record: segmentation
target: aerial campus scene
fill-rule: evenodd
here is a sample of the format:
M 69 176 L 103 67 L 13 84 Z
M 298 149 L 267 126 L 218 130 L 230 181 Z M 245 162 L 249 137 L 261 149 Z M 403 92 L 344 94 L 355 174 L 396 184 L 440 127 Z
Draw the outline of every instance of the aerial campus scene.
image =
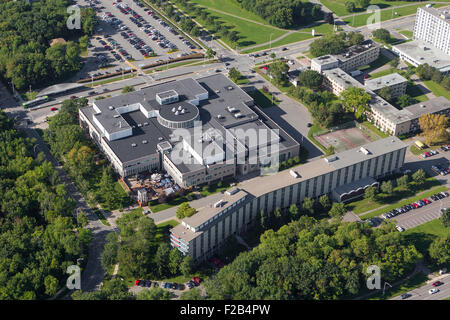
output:
M 218 311 L 201 306 L 211 301 L 362 300 L 450 300 L 450 1 L 327 0 L 0 0 L 0 300 L 158 300 L 177 305 L 173 314 L 212 317 L 237 314 L 269 316 L 271 302 L 254 304 L 246 310 L 231 303 Z

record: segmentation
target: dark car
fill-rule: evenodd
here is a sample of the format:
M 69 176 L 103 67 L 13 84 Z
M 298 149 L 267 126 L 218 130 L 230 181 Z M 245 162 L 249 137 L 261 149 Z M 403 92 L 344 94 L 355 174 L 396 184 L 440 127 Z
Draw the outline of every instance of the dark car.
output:
M 307 123 L 307 127 L 312 127 L 312 124 L 311 123 Z
M 401 295 L 401 299 L 406 299 L 410 297 L 412 295 L 408 293 L 404 293 Z
M 184 290 L 185 288 L 186 287 L 182 284 L 176 284 L 176 289 L 179 290 Z

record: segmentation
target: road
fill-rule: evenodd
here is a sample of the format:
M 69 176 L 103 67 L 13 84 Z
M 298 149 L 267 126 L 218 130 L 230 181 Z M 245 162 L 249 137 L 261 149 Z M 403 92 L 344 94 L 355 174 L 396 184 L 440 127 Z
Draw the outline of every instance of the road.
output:
M 427 284 L 415 289 L 408 292 L 411 296 L 404 300 L 441 300 L 450 297 L 450 274 L 445 274 L 441 276 L 436 277 L 431 280 L 427 281 Z M 445 284 L 438 286 L 439 292 L 434 294 L 429 294 L 430 289 L 435 288 L 431 284 L 438 280 Z M 389 300 L 403 300 L 400 295 Z

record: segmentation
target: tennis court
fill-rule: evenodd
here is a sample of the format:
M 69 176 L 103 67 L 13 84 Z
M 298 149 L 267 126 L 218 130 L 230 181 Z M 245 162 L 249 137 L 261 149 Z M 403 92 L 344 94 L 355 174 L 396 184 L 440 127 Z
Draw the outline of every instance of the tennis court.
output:
M 320 143 L 326 148 L 330 146 L 334 147 L 336 153 L 351 149 L 373 141 L 371 137 L 355 126 L 351 128 L 343 129 L 333 131 L 320 135 L 314 137 Z

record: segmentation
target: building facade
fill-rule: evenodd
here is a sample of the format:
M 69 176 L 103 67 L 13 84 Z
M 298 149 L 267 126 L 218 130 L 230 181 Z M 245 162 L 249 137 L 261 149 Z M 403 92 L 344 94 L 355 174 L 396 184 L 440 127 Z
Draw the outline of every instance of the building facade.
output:
M 424 7 L 419 7 L 417 10 L 414 28 L 413 38 L 422 40 L 431 45 L 443 51 L 445 54 L 450 55 L 450 13 L 445 10 L 441 11 L 428 5 Z
M 336 201 L 347 201 L 363 194 L 365 189 L 369 186 L 378 185 L 376 179 L 384 177 L 400 170 L 404 162 L 407 145 L 394 136 L 369 143 L 363 146 L 340 153 L 280 172 L 274 175 L 257 177 L 243 182 L 236 187 L 226 192 L 221 200 L 209 206 L 199 208 L 199 212 L 188 218 L 183 219 L 182 223 L 172 229 L 170 237 L 172 246 L 179 249 L 184 255 L 189 254 L 199 262 L 210 257 L 221 248 L 227 238 L 233 235 L 245 233 L 259 217 L 261 211 L 268 213 L 273 212 L 276 208 L 285 209 L 294 204 L 301 204 L 305 197 L 316 198 L 326 194 Z

